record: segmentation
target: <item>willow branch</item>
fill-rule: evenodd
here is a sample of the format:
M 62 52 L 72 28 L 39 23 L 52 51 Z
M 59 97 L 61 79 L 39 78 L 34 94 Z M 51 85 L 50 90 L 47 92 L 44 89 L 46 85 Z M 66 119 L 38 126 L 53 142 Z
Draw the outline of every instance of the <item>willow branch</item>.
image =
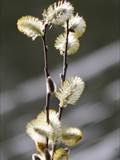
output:
M 69 20 L 67 20 L 66 25 L 67 25 L 66 30 L 66 41 L 65 48 L 65 52 L 63 56 L 63 73 L 61 75 L 61 82 L 63 83 L 64 82 L 66 78 L 67 68 L 68 66 L 67 61 L 67 57 L 68 43 L 69 29 Z M 60 107 L 59 105 L 59 108 L 58 115 L 60 121 L 62 117 L 63 107 Z M 54 155 L 56 147 L 56 145 L 55 143 L 53 147 L 52 160 L 53 160 Z M 64 0 L 63 1 L 64 3 Z
M 50 93 L 47 93 L 47 84 L 48 78 L 50 74 L 49 75 L 48 64 L 48 50 L 46 42 L 46 38 L 47 24 L 45 27 L 44 36 L 42 38 L 44 53 L 44 68 L 46 83 L 46 102 L 45 106 L 46 116 L 46 120 L 49 125 L 49 111 L 50 97 Z M 48 149 L 48 138 L 46 138 L 46 146 Z
M 45 76 L 47 79 L 49 75 L 48 66 L 48 50 L 46 42 L 46 38 L 47 24 L 45 27 L 44 36 L 42 38 L 43 43 L 44 55 L 44 68 L 45 72 Z
M 56 144 L 53 144 L 52 149 L 52 160 L 54 160 L 54 155 L 56 147 Z
M 67 61 L 67 54 L 68 46 L 68 42 L 69 28 L 69 22 L 67 19 L 66 25 L 67 23 L 66 32 L 66 41 L 65 48 L 65 52 L 63 56 L 63 72 L 61 78 L 62 82 L 64 82 L 66 77 L 67 69 L 68 66 Z
M 68 43 L 69 29 L 69 20 L 67 20 L 66 25 L 66 41 L 65 48 L 65 52 L 63 56 L 63 73 L 61 74 L 61 78 L 62 84 L 64 82 L 66 78 L 67 68 L 68 68 L 67 57 Z M 61 120 L 63 108 L 61 107 L 59 107 L 59 120 Z

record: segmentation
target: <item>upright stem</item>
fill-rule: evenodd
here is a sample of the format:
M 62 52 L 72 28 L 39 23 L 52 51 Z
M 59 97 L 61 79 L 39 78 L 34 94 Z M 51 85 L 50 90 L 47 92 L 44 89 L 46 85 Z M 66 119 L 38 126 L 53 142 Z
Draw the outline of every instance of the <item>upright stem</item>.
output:
M 67 68 L 68 68 L 67 57 L 68 43 L 69 29 L 69 20 L 67 20 L 66 25 L 66 41 L 65 48 L 65 52 L 63 56 L 63 72 L 61 76 L 61 78 L 62 84 L 64 82 L 66 78 Z M 62 107 L 59 107 L 59 120 L 61 120 L 62 113 L 63 109 Z
M 68 43 L 69 29 L 69 22 L 67 19 L 66 26 L 66 41 L 65 48 L 65 52 L 63 56 L 63 71 L 62 75 L 61 79 L 62 77 L 62 82 L 64 82 L 66 77 L 67 69 L 68 66 L 67 61 L 67 57 Z
M 68 66 L 67 61 L 67 57 L 68 43 L 69 29 L 69 20 L 67 20 L 66 25 L 67 23 L 66 36 L 66 41 L 65 48 L 65 52 L 63 56 L 63 73 L 61 74 L 61 78 L 62 84 L 64 82 L 66 78 L 67 68 Z M 59 108 L 58 115 L 60 121 L 62 117 L 63 108 L 61 107 L 60 107 Z M 53 147 L 52 160 L 53 160 L 55 150 L 56 146 L 56 145 L 55 143 Z M 63 1 L 64 3 L 64 0 Z
M 44 51 L 44 66 L 45 76 L 47 79 L 49 75 L 48 66 L 48 50 L 46 42 L 46 38 L 47 24 L 45 27 L 44 36 L 42 38 Z
M 54 160 L 54 155 L 56 147 L 56 144 L 53 144 L 52 149 L 52 160 Z
M 60 107 L 59 108 L 58 115 L 60 121 L 62 117 L 63 108 L 61 107 Z
M 48 50 L 46 42 L 46 38 L 47 24 L 45 27 L 44 36 L 42 38 L 44 53 L 44 68 L 46 83 L 47 83 L 49 75 L 51 74 L 49 74 L 48 65 Z M 47 93 L 47 84 L 46 86 L 46 103 L 45 107 L 46 115 L 46 120 L 49 125 L 49 111 L 50 97 L 50 93 Z M 46 146 L 48 149 L 48 138 L 46 138 Z

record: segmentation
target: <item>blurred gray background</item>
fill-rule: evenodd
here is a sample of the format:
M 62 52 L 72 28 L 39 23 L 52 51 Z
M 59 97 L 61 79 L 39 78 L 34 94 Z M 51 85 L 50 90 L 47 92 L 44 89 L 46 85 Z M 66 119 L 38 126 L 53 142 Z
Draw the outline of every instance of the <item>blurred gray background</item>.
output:
M 120 132 L 119 125 L 120 121 L 119 114 L 120 116 L 119 100 L 120 92 L 119 80 L 120 76 L 119 71 L 119 62 L 120 58 L 119 51 L 119 47 L 120 43 L 119 38 L 119 4 L 120 0 L 70 0 L 73 4 L 75 8 L 75 11 L 85 18 L 87 24 L 87 28 L 86 32 L 80 41 L 81 45 L 79 52 L 74 56 L 69 57 L 69 67 L 67 76 L 72 75 L 79 75 L 86 81 L 86 87 L 84 92 L 76 106 L 70 106 L 64 110 L 63 121 L 63 125 L 80 127 L 84 133 L 84 138 L 81 143 L 72 149 L 70 159 L 73 160 L 120 160 Z M 33 141 L 29 138 L 25 132 L 25 128 L 28 121 L 32 119 L 41 111 L 44 106 L 45 100 L 45 90 L 43 66 L 43 53 L 42 44 L 40 40 L 33 41 L 20 33 L 17 29 L 16 26 L 17 19 L 25 15 L 31 15 L 40 17 L 44 7 L 46 8 L 55 1 L 51 0 L 2 0 L 0 5 L 1 9 L 1 15 L 0 24 L 1 28 L 0 45 L 0 160 L 31 160 L 31 156 L 35 151 L 35 147 Z M 58 55 L 56 50 L 53 47 L 54 41 L 59 33 L 64 31 L 60 28 L 55 26 L 48 34 L 49 54 L 49 64 L 52 77 L 59 83 L 59 74 L 62 69 L 62 57 Z M 51 106 L 56 106 L 57 108 L 58 101 L 51 99 Z

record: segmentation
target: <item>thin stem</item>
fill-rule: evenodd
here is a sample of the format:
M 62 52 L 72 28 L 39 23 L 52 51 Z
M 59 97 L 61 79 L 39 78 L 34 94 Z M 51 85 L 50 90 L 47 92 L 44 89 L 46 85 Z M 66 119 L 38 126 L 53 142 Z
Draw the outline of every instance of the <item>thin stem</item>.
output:
M 46 98 L 46 107 L 45 105 L 46 112 L 46 116 L 47 114 L 46 119 L 47 123 L 49 124 L 49 110 L 50 98 L 50 93 L 47 93 Z
M 48 50 L 46 42 L 46 38 L 47 24 L 45 27 L 44 36 L 42 38 L 43 45 L 44 53 L 44 65 L 45 77 L 47 78 L 49 76 L 48 67 Z
M 59 119 L 60 121 L 62 117 L 63 107 L 59 107 L 58 115 Z
M 46 38 L 47 24 L 45 27 L 44 36 L 42 38 L 44 53 L 44 70 L 45 74 L 46 84 L 48 82 L 48 78 L 50 74 L 49 75 L 48 64 L 48 50 L 46 42 Z M 46 120 L 49 125 L 49 111 L 50 97 L 50 93 L 47 93 L 47 84 L 46 86 L 46 102 L 45 106 L 46 116 Z M 48 150 L 48 139 L 46 136 L 46 147 Z
M 44 67 L 45 75 L 46 83 L 47 83 L 48 75 L 49 77 L 48 64 L 48 49 L 46 43 L 46 36 L 47 24 L 45 27 L 44 36 L 42 37 L 44 52 Z M 45 107 L 46 113 L 46 120 L 49 125 L 49 109 L 50 97 L 50 93 L 47 93 L 47 85 L 46 86 L 46 103 Z
M 45 149 L 45 154 L 46 160 L 51 160 L 51 157 L 49 152 L 48 149 Z
M 62 84 L 64 82 L 66 78 L 67 68 L 68 66 L 67 61 L 67 57 L 68 43 L 69 29 L 69 20 L 67 20 L 66 25 L 67 23 L 66 36 L 66 41 L 65 48 L 65 52 L 63 56 L 63 73 L 61 74 L 61 78 Z M 60 121 L 61 121 L 63 109 L 64 108 L 59 106 L 58 117 Z M 56 145 L 55 143 L 53 147 L 52 160 L 53 160 L 56 147 Z M 64 2 L 64 1 L 65 0 L 61 1 Z
M 54 144 L 52 148 L 52 160 L 54 159 L 54 155 L 56 147 L 56 144 Z
M 68 43 L 69 29 L 69 22 L 67 19 L 66 26 L 67 24 L 66 35 L 66 41 L 65 48 L 65 52 L 63 56 L 63 71 L 61 79 L 63 83 L 65 81 L 67 70 L 68 65 L 67 62 L 67 57 Z
M 64 82 L 66 78 L 67 68 L 68 68 L 67 57 L 68 43 L 69 29 L 69 20 L 67 20 L 66 25 L 67 26 L 66 29 L 66 41 L 65 48 L 65 52 L 63 56 L 63 73 L 61 74 L 61 78 L 62 84 Z M 59 107 L 59 120 L 61 120 L 63 108 L 61 107 Z

